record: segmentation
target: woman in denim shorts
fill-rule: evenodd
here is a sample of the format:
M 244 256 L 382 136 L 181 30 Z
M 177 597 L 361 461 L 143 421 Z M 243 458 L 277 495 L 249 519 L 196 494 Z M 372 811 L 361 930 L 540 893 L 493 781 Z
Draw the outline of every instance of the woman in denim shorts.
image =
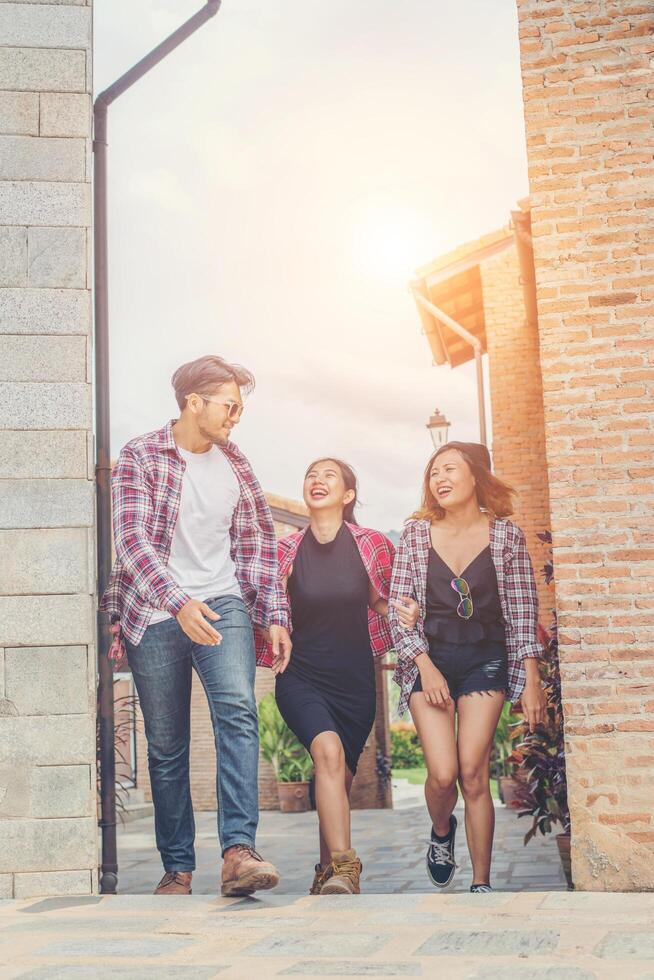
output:
M 490 892 L 490 870 L 495 812 L 490 791 L 489 768 L 494 735 L 505 698 L 519 702 L 530 730 L 545 719 L 545 699 L 539 673 L 540 644 L 537 638 L 538 601 L 536 585 L 522 530 L 505 518 L 512 513 L 512 489 L 491 473 L 489 451 L 481 444 L 452 442 L 434 452 L 425 470 L 421 508 L 407 523 L 396 554 L 390 591 L 389 620 L 398 657 L 395 679 L 401 687 L 400 714 L 408 705 L 424 751 L 428 774 L 424 792 L 433 826 L 427 853 L 427 871 L 435 887 L 449 886 L 455 871 L 454 851 L 457 820 L 453 813 L 460 785 L 465 804 L 466 833 L 473 869 L 472 892 Z M 421 612 L 415 628 L 405 628 L 396 616 L 392 600 L 402 595 L 416 598 Z

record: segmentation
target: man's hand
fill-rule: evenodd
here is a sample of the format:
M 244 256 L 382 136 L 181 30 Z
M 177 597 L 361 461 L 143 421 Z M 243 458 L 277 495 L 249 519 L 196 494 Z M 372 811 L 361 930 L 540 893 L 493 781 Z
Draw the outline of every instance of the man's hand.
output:
M 272 671 L 276 675 L 284 672 L 290 660 L 292 645 L 291 639 L 288 630 L 284 627 L 277 625 L 270 625 L 268 632 L 270 642 L 272 646 L 273 656 Z
M 191 598 L 182 608 L 176 616 L 177 621 L 183 631 L 190 639 L 199 644 L 216 646 L 220 644 L 222 638 L 221 634 L 210 625 L 207 620 L 218 621 L 221 617 L 216 613 L 205 603 Z

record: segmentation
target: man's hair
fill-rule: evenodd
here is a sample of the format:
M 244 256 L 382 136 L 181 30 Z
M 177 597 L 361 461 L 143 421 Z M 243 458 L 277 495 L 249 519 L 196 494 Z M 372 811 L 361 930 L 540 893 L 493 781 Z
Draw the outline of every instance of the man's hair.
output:
M 242 366 L 230 363 L 218 356 L 208 355 L 185 364 L 178 368 L 174 373 L 171 380 L 177 402 L 181 411 L 186 407 L 186 398 L 193 393 L 200 395 L 215 395 L 221 386 L 229 382 L 235 382 L 246 395 L 255 387 L 255 379 L 251 372 Z

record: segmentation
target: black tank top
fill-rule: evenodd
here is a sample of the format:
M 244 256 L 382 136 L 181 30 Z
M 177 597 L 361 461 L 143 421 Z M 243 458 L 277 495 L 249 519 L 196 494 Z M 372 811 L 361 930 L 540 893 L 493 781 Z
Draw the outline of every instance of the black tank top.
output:
M 425 634 L 430 641 L 438 639 L 457 643 L 474 642 L 484 639 L 505 641 L 505 630 L 495 567 L 489 545 L 464 569 L 460 576 L 456 576 L 432 546 L 430 549 L 427 578 Z M 471 618 L 466 620 L 458 615 L 457 608 L 462 598 L 450 585 L 455 577 L 463 578 L 468 583 L 473 603 L 473 613 Z

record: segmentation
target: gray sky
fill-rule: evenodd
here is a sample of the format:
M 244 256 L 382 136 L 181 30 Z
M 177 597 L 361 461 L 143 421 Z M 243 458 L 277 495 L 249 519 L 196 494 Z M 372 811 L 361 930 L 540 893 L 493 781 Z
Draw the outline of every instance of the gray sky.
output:
M 453 247 L 505 224 L 516 200 L 528 193 L 515 0 L 224 0 L 219 15 L 111 108 L 109 118 L 112 453 L 131 437 L 157 427 L 176 413 L 169 378 L 178 364 L 208 352 L 247 364 L 258 380 L 235 436 L 267 490 L 298 498 L 305 466 L 316 456 L 332 453 L 352 462 L 359 474 L 363 500 L 359 521 L 384 529 L 397 528 L 417 503 L 421 474 L 432 446 L 424 424 L 436 405 L 452 420 L 451 438 L 477 438 L 474 369 L 434 368 L 407 285 L 414 269 Z M 200 0 L 95 0 L 95 85 L 99 92 L 200 6 Z

